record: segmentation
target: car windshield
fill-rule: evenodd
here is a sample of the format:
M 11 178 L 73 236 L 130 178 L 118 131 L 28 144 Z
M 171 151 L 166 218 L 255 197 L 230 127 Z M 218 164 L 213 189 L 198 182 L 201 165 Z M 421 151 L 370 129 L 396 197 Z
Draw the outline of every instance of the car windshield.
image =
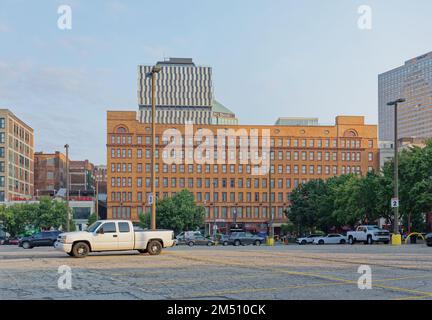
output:
M 88 232 L 94 232 L 101 224 L 101 222 L 97 222 L 99 221 L 95 222 L 89 226 L 86 230 Z

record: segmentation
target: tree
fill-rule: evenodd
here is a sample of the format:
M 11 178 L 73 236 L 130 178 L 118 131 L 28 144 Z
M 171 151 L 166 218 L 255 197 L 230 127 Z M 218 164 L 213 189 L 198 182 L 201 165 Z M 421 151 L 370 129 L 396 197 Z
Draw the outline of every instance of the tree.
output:
M 98 218 L 97 217 L 96 213 L 92 213 L 89 217 L 88 220 L 88 224 L 89 226 L 95 222 L 96 222 Z
M 15 237 L 25 232 L 26 228 L 29 224 L 30 218 L 28 215 L 28 211 L 22 210 L 22 205 L 16 205 L 8 207 L 4 205 L 0 207 L 0 220 L 4 231 L 10 234 L 11 237 Z
M 65 224 L 67 215 L 69 209 L 66 202 L 60 201 L 52 200 L 48 198 L 42 198 L 38 204 L 34 208 L 32 224 L 39 229 L 46 230 L 52 228 L 57 229 L 61 226 Z
M 156 210 L 156 223 L 159 228 L 173 229 L 176 232 L 191 230 L 193 230 L 204 224 L 205 215 L 205 211 L 204 207 L 196 205 L 193 195 L 190 191 L 185 189 L 172 197 L 163 199 L 157 203 Z M 150 214 L 140 214 L 140 226 L 146 228 L 150 227 Z

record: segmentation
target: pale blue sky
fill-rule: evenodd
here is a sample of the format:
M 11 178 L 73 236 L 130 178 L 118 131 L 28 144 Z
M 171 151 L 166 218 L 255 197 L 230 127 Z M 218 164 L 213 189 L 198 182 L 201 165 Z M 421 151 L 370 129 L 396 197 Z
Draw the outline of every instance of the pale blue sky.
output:
M 377 74 L 402 64 L 406 60 L 432 50 L 432 0 L 379 0 L 371 1 L 359 0 L 212 0 L 116 1 L 42 0 L 36 1 L 0 0 L 0 107 L 7 107 L 35 128 L 37 150 L 48 152 L 61 149 L 66 142 L 71 145 L 71 158 L 76 159 L 88 159 L 98 164 L 106 162 L 105 139 L 106 110 L 137 110 L 136 73 L 138 63 L 153 63 L 166 57 L 192 57 L 197 64 L 213 66 L 215 94 L 218 100 L 233 110 L 243 124 L 271 124 L 280 116 L 316 116 L 324 123 L 333 123 L 335 116 L 341 114 L 365 115 L 368 123 L 377 123 Z M 71 5 L 73 12 L 72 31 L 62 31 L 57 28 L 57 7 L 61 4 Z M 371 5 L 373 16 L 373 28 L 369 32 L 357 28 L 358 15 L 357 10 L 360 5 Z

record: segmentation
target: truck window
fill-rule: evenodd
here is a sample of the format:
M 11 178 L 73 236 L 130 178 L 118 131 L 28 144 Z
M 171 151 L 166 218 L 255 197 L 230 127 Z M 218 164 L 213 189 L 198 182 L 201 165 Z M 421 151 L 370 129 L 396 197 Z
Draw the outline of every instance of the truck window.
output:
M 128 223 L 126 222 L 119 222 L 119 232 L 122 233 L 126 233 L 130 232 L 130 228 Z
M 104 233 L 115 233 L 116 231 L 116 227 L 114 222 L 109 222 L 111 223 L 106 223 L 102 225 L 102 227 L 104 231 Z

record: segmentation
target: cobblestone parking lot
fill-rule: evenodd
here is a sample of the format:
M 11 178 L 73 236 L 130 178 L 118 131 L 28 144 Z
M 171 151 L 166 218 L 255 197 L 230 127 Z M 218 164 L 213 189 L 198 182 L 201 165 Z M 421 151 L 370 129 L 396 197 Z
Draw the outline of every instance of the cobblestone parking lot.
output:
M 268 247 L 264 246 L 226 247 L 177 247 L 164 250 L 160 256 L 139 255 L 135 252 L 109 253 L 95 253 L 84 259 L 76 259 L 50 248 L 38 248 L 27 250 L 13 246 L 0 246 L 0 299 L 225 299 L 432 299 L 432 249 L 422 244 L 395 247 L 388 245 L 356 245 L 314 246 L 301 246 L 295 245 Z M 361 274 L 357 273 L 359 265 L 369 265 L 372 270 L 372 290 L 359 290 L 357 283 Z M 59 289 L 58 284 L 59 277 L 58 268 L 63 265 L 69 266 L 72 271 L 72 289 Z

